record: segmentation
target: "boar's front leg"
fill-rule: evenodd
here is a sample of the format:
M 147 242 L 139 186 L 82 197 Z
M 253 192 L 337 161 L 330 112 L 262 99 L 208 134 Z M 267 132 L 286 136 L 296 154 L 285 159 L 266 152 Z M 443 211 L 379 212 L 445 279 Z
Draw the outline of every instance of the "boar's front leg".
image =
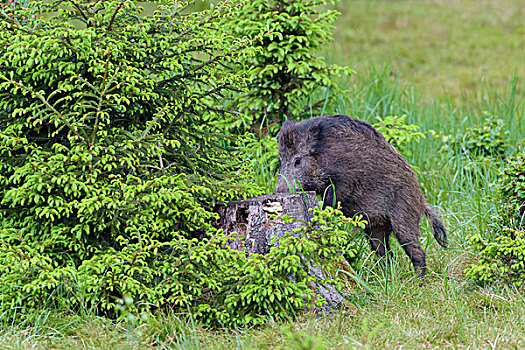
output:
M 335 193 L 335 185 L 331 183 L 325 190 L 323 194 L 323 206 L 322 208 L 324 209 L 329 206 L 333 207 L 337 207 L 337 199 Z
M 365 233 L 368 237 L 371 248 L 380 257 L 384 257 L 390 252 L 389 237 L 392 230 L 391 225 L 368 225 L 365 229 Z

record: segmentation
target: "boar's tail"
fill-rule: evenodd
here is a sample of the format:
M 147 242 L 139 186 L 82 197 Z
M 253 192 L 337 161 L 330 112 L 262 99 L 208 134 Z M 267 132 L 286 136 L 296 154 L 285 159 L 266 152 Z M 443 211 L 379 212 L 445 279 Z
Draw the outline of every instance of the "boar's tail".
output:
M 439 219 L 434 210 L 432 206 L 427 203 L 425 206 L 425 215 L 429 218 L 434 237 L 441 246 L 446 248 L 448 247 L 448 243 L 446 230 L 443 224 Z

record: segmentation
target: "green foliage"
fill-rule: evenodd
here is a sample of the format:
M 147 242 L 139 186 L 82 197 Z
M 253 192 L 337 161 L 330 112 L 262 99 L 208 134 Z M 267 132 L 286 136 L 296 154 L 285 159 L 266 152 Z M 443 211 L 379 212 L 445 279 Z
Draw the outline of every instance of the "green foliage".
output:
M 376 117 L 377 123 L 373 124 L 373 127 L 377 129 L 386 139 L 390 143 L 402 154 L 407 155 L 411 154 L 407 147 L 407 146 L 413 142 L 419 143 L 420 139 L 426 136 L 420 131 L 420 127 L 416 125 L 406 125 L 406 114 L 400 117 L 394 116 L 389 116 L 383 119 L 380 117 Z
M 246 74 L 250 79 L 247 93 L 238 95 L 237 102 L 239 109 L 246 111 L 249 126 L 260 127 L 273 126 L 287 119 L 299 119 L 309 115 L 323 113 L 327 105 L 337 95 L 344 96 L 345 94 L 337 85 L 335 78 L 342 75 L 353 73 L 350 69 L 326 63 L 324 57 L 316 56 L 332 39 L 332 32 L 338 12 L 326 9 L 327 4 L 333 4 L 337 1 L 319 0 L 252 0 L 244 2 L 238 19 L 229 23 L 230 30 L 236 35 L 258 38 L 254 43 L 254 47 L 258 49 L 257 56 L 245 56 Z M 322 99 L 313 101 L 309 100 L 315 91 L 322 91 Z
M 501 235 L 496 236 L 494 240 L 489 241 L 485 240 L 478 234 L 472 236 L 468 241 L 479 253 L 480 257 L 476 264 L 472 264 L 466 271 L 467 277 L 482 283 L 498 281 L 515 284 L 517 286 L 522 286 L 525 279 L 525 230 L 506 229 Z
M 318 264 L 326 271 L 335 270 L 343 261 L 342 255 L 348 253 L 349 232 L 340 228 L 343 224 L 364 228 L 364 222 L 360 216 L 353 219 L 345 218 L 338 209 L 328 208 L 322 210 L 317 207 L 313 209 L 313 217 L 310 222 L 304 222 L 285 216 L 281 217 L 285 223 L 299 222 L 303 225 L 296 228 L 279 241 L 279 245 L 272 247 L 267 255 L 251 254 L 245 259 L 241 253 L 241 259 L 228 267 L 227 261 L 222 260 L 217 269 L 227 269 L 222 276 L 222 286 L 212 293 L 218 301 L 214 305 L 200 308 L 195 315 L 204 316 L 208 313 L 214 314 L 216 319 L 223 325 L 236 326 L 250 324 L 259 324 L 267 322 L 268 318 L 294 318 L 302 312 L 306 306 L 320 306 L 323 301 L 321 297 L 315 294 L 315 289 L 311 285 L 332 284 L 341 284 L 336 280 L 329 278 L 322 280 L 308 272 L 309 264 Z
M 498 119 L 485 112 L 486 118 L 481 125 L 469 127 L 462 133 L 460 133 L 453 139 L 452 144 L 453 149 L 464 154 L 471 159 L 494 158 L 499 158 L 503 157 L 509 145 L 508 140 L 509 131 L 505 127 L 503 119 Z
M 233 117 L 222 113 L 221 95 L 245 86 L 244 77 L 232 66 L 238 57 L 252 52 L 244 40 L 225 35 L 219 23 L 235 13 L 228 0 L 215 9 L 203 13 L 183 14 L 184 4 L 172 1 L 161 3 L 152 17 L 139 17 L 141 10 L 134 1 L 85 1 L 74 2 L 33 2 L 26 8 L 6 5 L 0 25 L 0 226 L 0 304 L 3 310 L 19 308 L 18 314 L 27 315 L 43 306 L 76 311 L 84 307 L 99 314 L 113 315 L 119 299 L 130 296 L 135 302 L 129 312 L 148 312 L 160 307 L 188 308 L 214 302 L 203 297 L 203 290 L 214 286 L 220 273 L 212 274 L 207 255 L 212 252 L 234 262 L 240 259 L 237 252 L 221 251 L 224 240 L 219 237 L 199 243 L 194 237 L 198 231 L 216 232 L 211 223 L 216 217 L 212 210 L 216 203 L 262 193 L 252 179 L 241 138 L 222 135 L 221 130 L 206 124 L 210 116 Z
M 237 16 L 235 5 L 228 1 L 221 2 L 214 10 L 184 15 L 184 5 L 170 0 L 160 4 L 152 17 L 138 17 L 141 8 L 133 1 L 31 3 L 27 8 L 5 7 L 0 36 L 0 178 L 0 303 L 3 312 L 14 309 L 18 315 L 33 315 L 42 307 L 120 317 L 130 321 L 166 307 L 178 312 L 189 312 L 206 325 L 231 327 L 261 324 L 272 318 L 294 317 L 312 303 L 321 303 L 311 283 L 336 283 L 335 279 L 321 282 L 307 272 L 309 263 L 333 269 L 347 252 L 348 233 L 337 225 L 362 225 L 359 220 L 346 220 L 338 210 L 314 211 L 314 219 L 285 238 L 265 256 L 228 249 L 228 238 L 211 224 L 218 218 L 213 209 L 217 203 L 262 193 L 254 181 L 244 137 L 225 135 L 219 120 L 232 124 L 237 115 L 223 111 L 222 96 L 240 92 L 247 81 L 240 66 L 254 53 L 249 41 L 225 33 L 223 24 Z M 275 149 L 275 141 L 269 140 L 268 147 Z
M 499 192 L 499 196 L 496 200 L 498 207 L 500 217 L 502 221 L 499 225 L 506 227 L 521 229 L 525 228 L 525 153 L 520 153 L 510 157 L 506 161 L 506 163 L 501 171 L 498 181 L 497 188 Z
M 498 210 L 498 215 L 493 226 L 496 232 L 495 238 L 490 240 L 483 239 L 479 233 L 471 237 L 468 241 L 479 253 L 479 259 L 476 264 L 472 264 L 466 271 L 468 277 L 480 282 L 490 282 L 498 280 L 522 286 L 525 276 L 525 154 L 521 153 L 509 158 L 500 173 L 497 185 L 497 196 L 494 201 Z

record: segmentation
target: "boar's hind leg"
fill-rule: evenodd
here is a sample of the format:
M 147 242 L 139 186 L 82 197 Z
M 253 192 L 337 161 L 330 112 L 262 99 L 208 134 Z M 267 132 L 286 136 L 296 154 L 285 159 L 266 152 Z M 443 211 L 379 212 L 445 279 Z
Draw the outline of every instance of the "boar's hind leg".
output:
M 378 256 L 383 257 L 390 251 L 389 238 L 390 234 L 392 230 L 390 225 L 376 225 L 372 226 L 369 226 L 364 230 L 369 240 L 370 245 L 373 251 L 375 251 Z
M 425 254 L 424 252 L 419 244 L 418 238 L 420 233 L 418 225 L 409 225 L 396 219 L 392 218 L 392 227 L 396 237 L 405 252 L 410 258 L 413 266 L 417 273 L 419 278 L 421 279 L 425 278 L 426 270 Z

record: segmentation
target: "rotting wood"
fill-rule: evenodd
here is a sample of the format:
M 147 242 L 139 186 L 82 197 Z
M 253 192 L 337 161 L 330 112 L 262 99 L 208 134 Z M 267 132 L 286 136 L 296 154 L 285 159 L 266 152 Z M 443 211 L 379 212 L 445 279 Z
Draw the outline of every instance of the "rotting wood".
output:
M 286 232 L 291 232 L 295 228 L 303 226 L 301 222 L 285 223 L 279 218 L 272 218 L 273 214 L 286 215 L 304 221 L 309 221 L 313 214 L 307 209 L 320 206 L 315 192 L 306 192 L 297 194 L 273 194 L 265 195 L 243 201 L 230 201 L 228 205 L 219 208 L 220 221 L 219 225 L 227 234 L 236 232 L 236 238 L 246 238 L 242 240 L 232 240 L 229 245 L 232 249 L 241 250 L 249 254 L 255 253 L 264 254 L 268 253 L 271 247 L 279 244 L 279 239 L 284 237 Z M 325 309 L 339 308 L 343 303 L 343 298 L 334 286 L 328 285 L 325 287 L 319 286 L 319 293 L 326 302 Z M 324 280 L 325 276 L 320 266 L 309 266 L 309 273 Z

